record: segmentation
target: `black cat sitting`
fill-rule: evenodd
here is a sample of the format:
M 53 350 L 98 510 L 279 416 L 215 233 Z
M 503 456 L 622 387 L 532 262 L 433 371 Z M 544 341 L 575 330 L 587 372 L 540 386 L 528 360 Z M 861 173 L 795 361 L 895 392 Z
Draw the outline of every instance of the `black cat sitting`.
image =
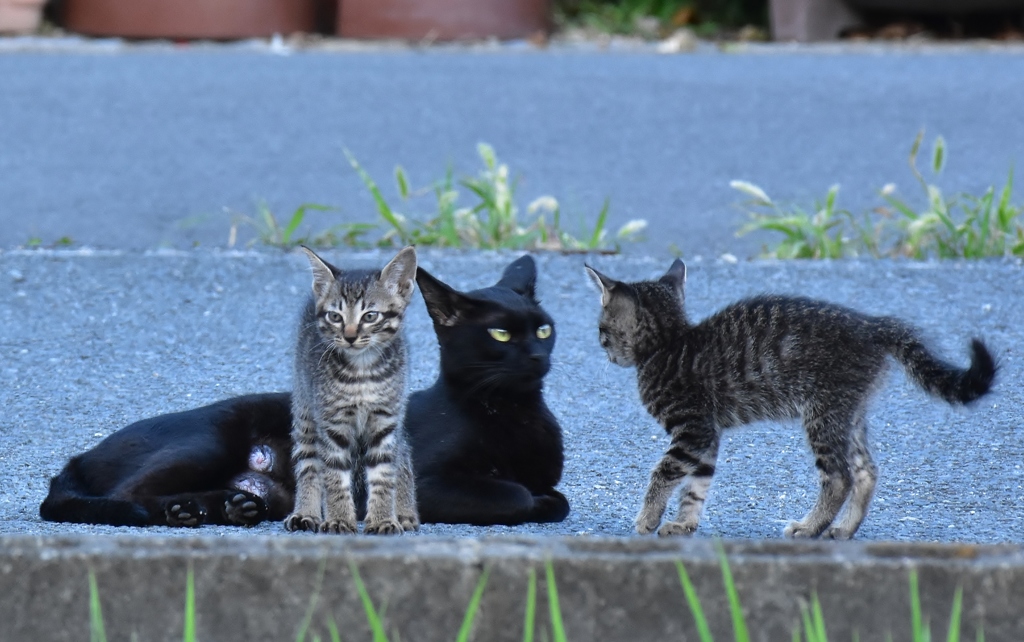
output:
M 237 397 L 192 410 L 140 420 L 114 433 L 87 452 L 72 458 L 60 473 L 51 480 L 49 493 L 39 509 L 42 518 L 50 521 L 135 526 L 197 526 L 203 524 L 252 525 L 266 519 L 281 520 L 292 510 L 295 483 L 290 463 L 290 393 L 277 393 Z
M 513 525 L 528 522 L 559 522 L 569 514 L 568 500 L 555 489 L 563 469 L 563 447 L 559 424 L 544 402 L 542 389 L 555 339 L 554 323 L 535 298 L 536 266 L 531 256 L 524 256 L 507 267 L 497 285 L 465 293 L 457 292 L 420 268 L 416 279 L 432 319 L 440 347 L 440 375 L 433 387 L 411 394 L 406 416 L 406 425 L 412 446 L 420 519 L 424 522 Z
M 465 293 L 457 292 L 420 268 L 416 276 L 440 344 L 441 374 L 433 387 L 411 394 L 405 420 L 412 447 L 421 522 L 513 525 L 528 522 L 559 522 L 569 514 L 569 503 L 556 489 L 564 467 L 560 426 L 544 402 L 542 388 L 555 340 L 554 323 L 535 298 L 536 267 L 532 258 L 526 255 L 509 265 L 495 286 Z M 294 480 L 290 464 L 290 393 L 275 393 L 237 397 L 192 410 L 141 420 L 111 435 L 89 451 L 72 459 L 51 483 L 50 492 L 40 508 L 40 516 L 51 521 L 143 526 L 147 525 L 254 524 L 265 519 L 281 520 L 290 512 L 294 496 Z

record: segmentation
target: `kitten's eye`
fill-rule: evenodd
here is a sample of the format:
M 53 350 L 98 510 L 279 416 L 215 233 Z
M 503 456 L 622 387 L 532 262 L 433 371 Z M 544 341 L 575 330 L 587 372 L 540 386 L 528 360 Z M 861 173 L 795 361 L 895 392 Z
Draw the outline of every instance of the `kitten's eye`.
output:
M 380 313 L 375 311 L 367 311 L 362 317 L 362 321 L 365 323 L 373 323 L 377 321 L 380 317 Z
M 495 328 L 487 329 L 491 337 L 500 342 L 508 342 L 511 337 L 511 333 L 507 330 Z
M 549 324 L 544 324 L 538 328 L 536 332 L 536 336 L 541 339 L 546 339 L 550 337 L 552 333 L 552 326 Z
M 340 324 L 343 319 L 341 314 L 336 311 L 332 310 L 326 313 L 326 317 L 329 322 L 333 324 Z

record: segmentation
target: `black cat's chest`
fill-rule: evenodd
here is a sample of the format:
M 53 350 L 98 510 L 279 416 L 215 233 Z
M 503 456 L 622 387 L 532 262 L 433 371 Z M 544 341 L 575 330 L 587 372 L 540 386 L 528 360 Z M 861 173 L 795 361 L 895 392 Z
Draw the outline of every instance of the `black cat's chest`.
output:
M 491 396 L 481 398 L 463 397 L 451 394 L 442 384 L 411 396 L 406 419 L 406 424 L 412 445 L 414 462 L 417 471 L 455 471 L 495 478 L 516 480 L 529 486 L 553 484 L 561 475 L 562 446 L 559 426 L 539 395 L 529 399 Z

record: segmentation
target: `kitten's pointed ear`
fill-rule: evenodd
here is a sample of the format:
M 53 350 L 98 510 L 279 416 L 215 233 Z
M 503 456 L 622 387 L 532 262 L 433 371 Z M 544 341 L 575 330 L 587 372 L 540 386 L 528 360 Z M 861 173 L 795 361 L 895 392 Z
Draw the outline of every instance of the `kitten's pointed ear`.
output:
M 400 251 L 381 271 L 378 283 L 391 293 L 407 299 L 411 296 L 414 287 L 413 283 L 417 272 L 417 259 L 414 246 L 407 246 Z
M 613 279 L 602 274 L 588 265 L 584 265 L 585 269 L 592 281 L 597 287 L 601 293 L 601 302 L 602 306 L 607 306 L 616 287 L 622 285 Z
M 335 267 L 321 258 L 309 248 L 303 245 L 299 247 L 306 255 L 311 267 L 313 275 L 313 282 L 312 286 L 314 294 L 318 297 L 321 297 L 328 292 L 330 288 L 341 273 L 339 269 Z
M 670 286 L 681 296 L 683 292 L 686 280 L 687 272 L 685 264 L 681 260 L 676 259 L 664 276 L 659 279 L 660 282 Z
M 506 267 L 497 285 L 507 287 L 531 299 L 535 299 L 535 289 L 537 274 L 536 263 L 532 256 L 524 255 Z
M 416 279 L 425 302 L 429 314 L 435 325 L 446 326 L 454 326 L 462 319 L 472 313 L 478 304 L 476 300 L 457 291 L 434 277 L 421 267 L 417 270 Z

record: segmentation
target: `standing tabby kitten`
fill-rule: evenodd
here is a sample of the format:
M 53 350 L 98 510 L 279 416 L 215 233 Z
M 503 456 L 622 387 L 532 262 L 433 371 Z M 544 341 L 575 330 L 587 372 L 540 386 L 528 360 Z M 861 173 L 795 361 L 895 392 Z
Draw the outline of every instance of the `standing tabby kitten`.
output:
M 292 458 L 296 480 L 295 511 L 285 519 L 285 529 L 339 533 L 357 533 L 357 520 L 365 515 L 365 534 L 394 534 L 419 528 L 411 460 L 403 423 L 406 401 L 407 351 L 400 325 L 413 292 L 417 261 L 413 247 L 406 247 L 381 271 L 340 271 L 304 247 L 313 271 L 313 292 L 304 309 L 299 330 L 295 367 L 295 387 L 292 397 Z
M 677 260 L 660 280 L 624 284 L 587 267 L 588 273 L 601 290 L 600 342 L 612 364 L 637 367 L 640 396 L 647 409 L 671 435 L 671 445 L 653 471 L 635 529 L 643 535 L 658 529 L 658 535 L 690 534 L 696 529 L 715 467 L 721 430 L 763 419 L 801 418 L 820 473 L 820 494 L 814 507 L 801 521 L 789 523 L 784 532 L 789 537 L 851 538 L 864 519 L 878 476 L 867 445 L 866 405 L 886 368 L 888 354 L 894 357 L 921 388 L 951 404 L 967 404 L 988 393 L 997 367 L 982 341 L 973 339 L 971 366 L 964 371 L 929 353 L 915 330 L 896 318 L 870 316 L 833 304 L 797 297 L 761 296 L 737 302 L 697 324 L 690 323 L 683 309 L 684 264 Z M 670 497 L 678 484 L 683 484 L 677 518 L 658 527 Z M 832 524 L 849 497 L 844 516 Z

